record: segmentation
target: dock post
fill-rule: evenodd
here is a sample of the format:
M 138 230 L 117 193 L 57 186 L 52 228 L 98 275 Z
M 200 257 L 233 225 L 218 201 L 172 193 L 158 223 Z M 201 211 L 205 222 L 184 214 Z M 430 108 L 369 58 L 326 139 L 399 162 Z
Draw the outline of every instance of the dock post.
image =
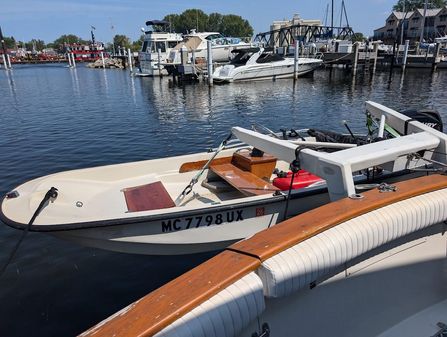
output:
M 132 75 L 133 72 L 132 58 L 132 54 L 130 48 L 128 48 L 127 51 L 128 60 L 129 66 L 129 70 Z
M 10 69 L 12 69 L 11 61 L 10 59 L 10 55 L 8 54 L 6 54 L 6 57 L 9 70 Z
M 159 49 L 157 49 L 158 65 L 159 76 L 162 77 L 163 75 L 162 76 L 161 61 L 161 50 Z
M 404 53 L 402 63 L 402 70 L 405 71 L 407 63 L 408 56 L 409 44 L 409 40 L 405 40 L 404 51 Z
M 432 70 L 432 71 L 436 71 L 439 60 L 440 47 L 440 43 L 436 43 L 435 50 L 433 55 Z
M 2 54 L 3 63 L 5 70 L 8 70 L 8 68 L 5 54 Z
M 102 65 L 103 69 L 105 69 L 105 65 L 104 52 L 101 52 L 100 55 L 101 55 Z
M 294 44 L 295 44 L 294 49 L 295 47 L 294 54 L 294 78 L 295 82 L 298 78 L 299 64 L 299 42 L 297 39 Z
M 374 51 L 374 56 L 373 69 L 373 73 L 375 73 L 376 72 L 378 56 L 379 43 L 375 43 L 374 46 L 373 53 Z
M 76 63 L 74 53 L 71 53 L 72 59 L 72 64 L 73 68 L 76 68 Z
M 354 44 L 354 59 L 353 72 L 353 76 L 355 76 L 357 72 L 358 61 L 359 51 L 359 44 L 360 43 L 356 42 Z
M 213 64 L 212 45 L 212 41 L 208 40 L 207 43 L 207 64 L 208 82 L 209 86 L 213 86 Z

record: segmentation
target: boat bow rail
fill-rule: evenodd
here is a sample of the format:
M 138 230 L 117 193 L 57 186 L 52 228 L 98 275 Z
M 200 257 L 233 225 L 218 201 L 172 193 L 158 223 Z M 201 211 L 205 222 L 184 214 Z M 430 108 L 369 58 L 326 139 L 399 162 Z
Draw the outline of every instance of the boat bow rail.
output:
M 313 287 L 334 275 L 354 261 L 370 254 L 380 247 L 410 241 L 409 234 L 422 232 L 426 229 L 436 227 L 437 233 L 445 230 L 445 225 L 432 226 L 447 220 L 447 176 L 432 175 L 396 184 L 396 191 L 392 193 L 380 193 L 377 189 L 366 192 L 363 199 L 342 199 L 305 213 L 259 233 L 248 239 L 238 242 L 220 254 L 134 303 L 103 322 L 85 332 L 83 336 L 181 336 L 236 336 L 245 322 L 261 317 L 267 298 L 286 296 L 301 289 Z M 261 284 L 264 298 L 259 297 Z

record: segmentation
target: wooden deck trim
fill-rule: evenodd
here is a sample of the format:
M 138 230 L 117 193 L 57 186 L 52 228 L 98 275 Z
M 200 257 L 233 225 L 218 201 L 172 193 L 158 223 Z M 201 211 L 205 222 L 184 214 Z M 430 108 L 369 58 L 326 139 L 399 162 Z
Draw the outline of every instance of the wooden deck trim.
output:
M 230 251 L 223 252 L 140 299 L 108 319 L 107 324 L 99 323 L 80 336 L 133 336 L 152 336 L 179 318 L 239 279 L 258 268 L 261 264 L 258 259 Z
M 179 173 L 184 173 L 194 171 L 201 170 L 208 161 L 209 160 L 200 160 L 202 161 L 189 162 L 182 164 L 180 168 L 179 169 Z M 214 159 L 211 163 L 211 165 L 215 165 L 231 163 L 233 157 L 231 156 L 226 156 L 228 157 L 223 157 Z
M 394 192 L 389 192 L 381 193 L 376 189 L 368 191 L 363 194 L 364 199 L 352 199 L 346 198 L 325 205 L 287 220 L 278 225 L 257 233 L 249 239 L 240 241 L 229 247 L 232 251 L 236 251 L 258 257 L 262 261 L 263 261 L 287 249 L 320 233 L 351 219 L 393 203 L 398 202 L 413 197 L 445 188 L 447 188 L 447 176 L 441 175 L 430 175 L 394 184 L 398 189 Z
M 252 173 L 248 171 L 244 171 L 232 164 L 230 162 L 229 164 L 211 165 L 210 170 L 216 174 L 221 178 L 245 195 L 249 196 L 271 194 L 279 190 L 279 189 L 268 182 L 260 178 Z
M 261 232 L 246 240 L 238 242 L 225 251 L 144 297 L 110 318 L 106 322 L 100 323 L 86 332 L 81 336 L 152 336 L 223 289 L 259 267 L 261 262 L 307 239 L 348 220 L 384 206 L 413 197 L 445 188 L 447 188 L 447 176 L 437 175 L 432 175 L 394 184 L 397 188 L 396 192 L 381 193 L 376 189 L 364 193 L 364 198 L 355 200 L 349 199 L 344 199 L 331 203 L 288 220 Z

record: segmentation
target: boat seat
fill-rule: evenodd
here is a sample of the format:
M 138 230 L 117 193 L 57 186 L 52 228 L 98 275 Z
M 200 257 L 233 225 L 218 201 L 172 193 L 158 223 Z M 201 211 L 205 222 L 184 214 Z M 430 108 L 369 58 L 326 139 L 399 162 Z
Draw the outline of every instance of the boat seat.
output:
M 230 163 L 226 164 L 211 165 L 210 170 L 242 193 L 247 196 L 270 194 L 274 193 L 275 191 L 279 191 L 279 189 L 262 179 L 250 172 L 242 170 Z
M 157 182 L 135 187 L 126 188 L 122 190 L 124 194 L 127 206 L 129 212 L 136 212 L 154 210 L 175 207 L 175 204 L 163 185 L 161 181 Z

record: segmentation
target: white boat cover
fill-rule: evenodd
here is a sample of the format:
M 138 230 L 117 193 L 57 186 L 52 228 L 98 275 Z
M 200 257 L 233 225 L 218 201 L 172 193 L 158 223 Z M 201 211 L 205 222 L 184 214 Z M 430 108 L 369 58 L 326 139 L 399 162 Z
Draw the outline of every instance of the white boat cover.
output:
M 262 282 L 256 274 L 252 272 L 221 291 L 217 294 L 180 318 L 156 334 L 155 337 L 226 337 L 235 336 L 241 333 L 244 328 L 264 311 L 265 307 Z
M 301 289 L 307 288 L 314 282 L 332 274 L 346 263 L 372 250 L 402 237 L 446 220 L 447 216 L 447 189 L 443 189 L 392 204 L 350 220 L 336 226 L 290 248 L 266 260 L 257 271 L 264 285 L 264 293 L 266 297 L 274 298 L 286 296 Z

